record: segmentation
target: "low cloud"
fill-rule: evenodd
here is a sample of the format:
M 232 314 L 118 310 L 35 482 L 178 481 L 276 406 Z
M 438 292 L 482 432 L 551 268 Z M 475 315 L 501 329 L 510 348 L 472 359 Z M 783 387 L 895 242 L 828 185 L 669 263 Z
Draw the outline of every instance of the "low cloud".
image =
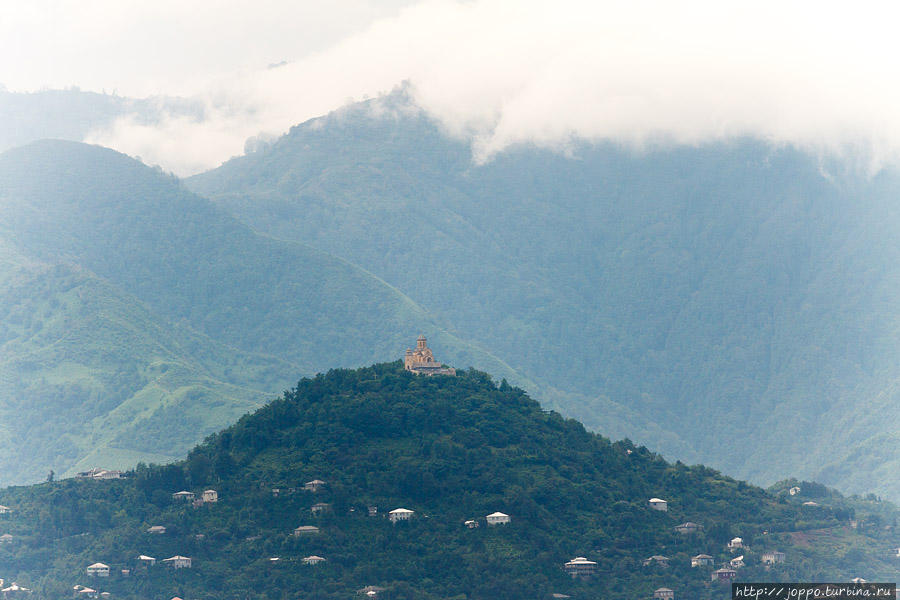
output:
M 406 80 L 417 104 L 441 121 L 451 134 L 470 139 L 475 160 L 486 160 L 509 145 L 523 142 L 563 148 L 574 139 L 611 139 L 637 148 L 661 144 L 690 144 L 746 136 L 861 160 L 870 168 L 900 158 L 900 88 L 900 39 L 892 32 L 893 15 L 878 14 L 877 5 L 855 5 L 853 11 L 820 3 L 757 2 L 736 7 L 722 2 L 635 2 L 629 3 L 474 0 L 465 2 L 434 0 L 413 5 L 321 51 L 277 66 L 220 77 L 200 95 L 209 108 L 203 121 L 171 117 L 152 127 L 126 117 L 107 130 L 91 133 L 90 141 L 113 147 L 183 175 L 210 168 L 243 151 L 246 139 L 257 134 L 281 134 L 293 125 L 354 100 L 385 93 Z

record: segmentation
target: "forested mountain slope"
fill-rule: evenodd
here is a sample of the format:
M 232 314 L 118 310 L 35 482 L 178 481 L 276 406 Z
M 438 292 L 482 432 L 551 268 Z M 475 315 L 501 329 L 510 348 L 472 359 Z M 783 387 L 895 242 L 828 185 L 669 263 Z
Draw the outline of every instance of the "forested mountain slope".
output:
M 546 598 L 561 592 L 577 599 L 649 597 L 657 587 L 671 587 L 679 598 L 721 598 L 729 588 L 711 581 L 712 570 L 736 556 L 724 548 L 733 536 L 742 536 L 745 566 L 738 568 L 738 580 L 839 581 L 855 577 L 893 581 L 899 572 L 890 547 L 897 544 L 876 502 L 848 508 L 839 497 L 815 495 L 819 506 L 806 506 L 786 492 L 776 495 L 700 466 L 672 464 L 629 442 L 613 443 L 541 407 L 519 390 L 471 369 L 457 377 L 413 375 L 394 362 L 356 370 L 336 370 L 301 381 L 295 389 L 198 446 L 182 463 L 161 467 L 141 466 L 125 481 L 68 481 L 0 491 L 0 503 L 14 509 L 5 526 L 13 541 L 0 546 L 0 575 L 33 589 L 35 598 L 61 597 L 80 584 L 124 598 L 347 598 L 365 586 L 381 586 L 384 598 L 427 600 L 433 598 L 503 599 Z M 576 555 L 597 562 L 596 577 L 573 581 L 561 567 Z M 141 565 L 139 554 L 161 559 L 180 554 L 192 559 L 192 568 L 174 571 L 163 564 Z M 171 497 L 178 490 L 199 492 L 215 489 L 219 501 L 195 506 Z M 112 568 L 109 579 L 87 578 L 84 568 L 98 561 Z M 759 559 L 772 549 L 785 552 L 785 562 L 766 570 Z M 384 514 L 400 506 L 415 512 L 408 522 L 392 524 Z M 509 525 L 487 526 L 483 517 L 499 510 L 511 517 Z M 709 553 L 715 564 L 692 569 L 690 557 Z M 687 520 L 703 526 L 697 533 L 681 534 L 673 528 Z M 652 509 L 647 500 L 656 496 L 668 500 L 668 513 Z M 668 557 L 669 566 L 641 564 L 654 554 Z M 320 491 L 306 491 L 303 484 L 315 479 L 325 480 Z M 319 532 L 292 534 L 297 526 L 316 526 Z M 319 566 L 302 563 L 310 555 L 326 559 Z M 164 534 L 147 533 L 150 526 L 165 526 Z M 467 519 L 479 522 L 477 529 L 464 526 Z
M 870 177 L 835 161 L 822 161 L 795 150 L 746 141 L 635 152 L 608 144 L 574 144 L 566 154 L 528 147 L 511 148 L 481 166 L 473 161 L 468 144 L 450 137 L 401 93 L 356 105 L 298 126 L 273 145 L 190 179 L 187 184 L 258 229 L 283 239 L 298 239 L 363 266 L 446 320 L 463 338 L 477 342 L 534 381 L 536 395 L 612 437 L 631 436 L 672 457 L 705 462 L 765 484 L 792 474 L 815 478 L 849 491 L 875 491 L 900 497 L 897 378 L 900 361 L 900 222 L 897 175 L 889 170 Z
M 370 274 L 328 254 L 296 243 L 277 241 L 258 234 L 207 201 L 185 190 L 179 181 L 111 150 L 68 142 L 45 141 L 0 154 L 0 345 L 0 410 L 5 416 L 0 468 L 5 483 L 42 480 L 51 468 L 60 473 L 84 466 L 123 467 L 144 460 L 174 459 L 205 436 L 287 387 L 294 378 L 332 364 L 355 365 L 386 356 L 399 356 L 421 331 L 429 333 L 441 359 L 463 365 L 484 361 L 500 372 L 514 373 L 502 364 L 443 331 L 423 309 Z

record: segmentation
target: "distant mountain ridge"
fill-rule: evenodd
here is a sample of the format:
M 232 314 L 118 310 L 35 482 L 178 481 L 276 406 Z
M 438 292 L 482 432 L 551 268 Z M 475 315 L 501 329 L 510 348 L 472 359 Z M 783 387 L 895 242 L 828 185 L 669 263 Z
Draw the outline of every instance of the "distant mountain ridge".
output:
M 888 169 L 873 178 L 789 148 L 774 148 L 752 140 L 634 152 L 609 144 L 574 144 L 568 155 L 526 146 L 509 149 L 482 166 L 473 163 L 468 143 L 449 136 L 401 93 L 348 107 L 298 126 L 273 145 L 188 180 L 188 185 L 256 228 L 281 239 L 298 239 L 364 267 L 447 321 L 463 338 L 475 341 L 535 382 L 534 394 L 612 437 L 632 437 L 675 458 L 706 462 L 764 484 L 794 474 L 853 491 L 875 491 L 900 498 L 897 383 L 900 360 L 900 253 L 897 173 Z
M 9 416 L 0 462 L 6 483 L 41 480 L 51 468 L 61 474 L 89 466 L 127 467 L 140 460 L 173 460 L 202 438 L 291 384 L 289 378 L 320 369 L 330 361 L 349 366 L 384 356 L 399 356 L 419 332 L 429 332 L 443 359 L 464 365 L 482 361 L 514 377 L 514 372 L 490 355 L 457 339 L 420 307 L 366 271 L 316 249 L 259 235 L 217 207 L 188 191 L 176 179 L 111 150 L 72 142 L 44 141 L 0 154 L 0 280 L 8 283 L 0 297 L 0 409 Z

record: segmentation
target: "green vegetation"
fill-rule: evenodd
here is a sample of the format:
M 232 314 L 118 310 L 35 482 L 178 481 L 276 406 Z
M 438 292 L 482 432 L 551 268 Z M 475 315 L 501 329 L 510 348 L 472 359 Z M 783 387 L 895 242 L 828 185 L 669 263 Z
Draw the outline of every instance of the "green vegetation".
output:
M 460 364 L 484 363 L 495 372 L 513 374 L 506 365 L 440 329 L 433 318 L 397 291 L 361 269 L 312 248 L 266 238 L 185 189 L 179 181 L 113 151 L 76 143 L 47 141 L 0 154 L 0 418 L 0 483 L 40 482 L 51 468 L 61 474 L 91 467 L 131 467 L 140 460 L 172 461 L 205 437 L 286 388 L 294 377 L 333 365 L 352 366 L 399 354 L 423 331 L 429 332 L 442 357 Z
M 514 599 L 564 593 L 576 598 L 645 598 L 660 585 L 675 589 L 677 598 L 721 598 L 723 588 L 709 582 L 712 567 L 690 568 L 690 557 L 703 551 L 715 557 L 716 567 L 731 557 L 724 544 L 738 534 L 749 544 L 740 580 L 846 580 L 854 576 L 894 581 L 899 571 L 888 550 L 895 534 L 883 528 L 851 528 L 851 519 L 868 523 L 867 511 L 878 502 L 859 500 L 852 515 L 825 496 L 813 511 L 778 489 L 772 494 L 704 467 L 670 463 L 628 441 L 613 443 L 541 407 L 518 389 L 471 370 L 456 377 L 416 377 L 394 362 L 356 370 L 335 370 L 300 382 L 296 388 L 199 445 L 180 464 L 138 467 L 126 481 L 68 480 L 0 491 L 0 502 L 15 511 L 1 526 L 15 537 L 0 547 L 0 576 L 35 589 L 37 599 L 65 596 L 76 583 L 111 592 L 118 598 L 347 598 L 368 584 L 388 588 L 390 598 Z M 578 555 L 598 562 L 598 575 L 587 581 L 573 581 L 562 570 L 563 563 Z M 192 557 L 194 568 L 175 571 L 161 565 L 142 569 L 136 560 L 141 553 L 160 559 L 178 554 Z M 198 507 L 172 500 L 173 491 L 217 489 L 220 501 Z M 786 552 L 786 563 L 765 571 L 758 561 L 762 552 L 776 549 Z M 86 578 L 85 567 L 98 561 L 113 567 L 109 580 Z M 390 524 L 384 513 L 400 506 L 416 511 L 409 523 Z M 483 516 L 498 510 L 511 515 L 510 525 L 486 527 Z M 688 520 L 702 524 L 703 531 L 690 535 L 675 534 L 674 526 Z M 642 566 L 642 560 L 656 553 L 670 558 L 670 567 Z M 652 510 L 646 501 L 656 495 L 669 501 L 668 513 Z M 325 489 L 316 493 L 301 489 L 305 481 L 325 479 Z M 293 536 L 294 527 L 318 525 L 320 533 Z M 327 558 L 322 566 L 303 565 L 302 558 L 313 555 Z M 324 501 L 331 509 L 315 517 L 309 508 Z M 153 524 L 168 528 L 163 536 L 145 533 Z M 480 519 L 477 530 L 463 526 L 467 519 Z M 378 517 L 368 517 L 368 506 L 378 506 Z M 121 568 L 133 569 L 130 578 L 119 575 Z
M 281 239 L 298 240 L 363 266 L 442 318 L 461 337 L 500 357 L 533 383 L 513 379 L 549 405 L 614 438 L 631 437 L 668 456 L 706 463 L 765 484 L 796 474 L 853 492 L 874 492 L 900 499 L 900 409 L 897 366 L 900 362 L 900 252 L 897 172 L 889 170 L 872 177 L 791 149 L 747 141 L 634 152 L 607 144 L 572 143 L 566 154 L 524 146 L 510 149 L 483 165 L 473 164 L 468 143 L 450 137 L 400 92 L 303 123 L 270 146 L 188 180 L 188 185 L 258 229 Z

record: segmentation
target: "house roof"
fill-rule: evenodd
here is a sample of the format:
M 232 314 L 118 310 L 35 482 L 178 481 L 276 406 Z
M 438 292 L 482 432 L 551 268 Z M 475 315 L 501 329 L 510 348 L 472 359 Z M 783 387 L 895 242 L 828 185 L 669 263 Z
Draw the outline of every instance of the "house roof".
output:
M 594 561 L 587 560 L 585 557 L 576 557 L 565 564 L 568 565 L 595 565 L 598 564 Z
M 653 497 L 654 498 L 650 498 L 649 502 L 653 503 L 657 503 L 661 502 L 665 503 L 668 501 L 659 498 Z
M 108 565 L 101 563 L 98 562 L 90 565 L 86 568 L 91 569 L 95 569 L 99 568 L 100 569 L 104 569 L 102 568 L 108 569 L 109 567 Z
M 156 559 L 153 557 L 152 557 L 145 555 L 141 555 L 137 558 L 142 561 L 151 560 L 155 561 Z
M 662 587 L 655 590 L 655 594 L 657 592 L 671 592 L 674 591 L 669 588 Z
M 412 510 L 407 509 L 403 508 L 398 508 L 393 510 L 392 510 L 388 513 L 391 514 L 411 514 L 415 512 Z
M 699 554 L 691 558 L 698 559 L 712 559 L 713 557 L 709 555 L 705 554 Z
M 165 558 L 163 562 L 169 561 L 184 560 L 190 560 L 190 558 L 188 557 L 183 556 L 179 555 L 176 555 L 166 559 Z
M 510 516 L 506 514 L 498 511 L 491 514 L 487 515 L 487 517 L 506 517 Z
M 306 481 L 306 485 L 313 484 L 318 484 L 320 485 L 325 483 L 326 482 L 319 479 L 314 479 L 314 480 L 307 482 Z

